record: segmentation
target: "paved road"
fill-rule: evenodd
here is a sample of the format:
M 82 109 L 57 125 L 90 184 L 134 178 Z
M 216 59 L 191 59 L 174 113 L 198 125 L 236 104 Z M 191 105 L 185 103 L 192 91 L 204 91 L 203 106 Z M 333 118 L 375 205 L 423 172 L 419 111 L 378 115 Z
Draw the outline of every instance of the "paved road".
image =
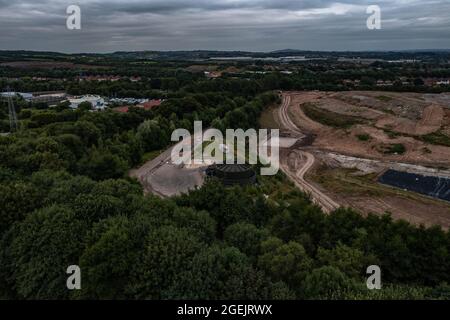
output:
M 203 180 L 199 170 L 185 168 L 184 165 L 177 165 L 172 162 L 171 154 L 173 149 L 180 146 L 185 142 L 182 139 L 181 141 L 167 149 L 155 158 L 147 162 L 142 166 L 136 169 L 131 170 L 129 175 L 138 179 L 144 187 L 145 193 L 152 193 L 164 197 L 170 196 L 175 194 L 184 193 L 196 186 L 203 184 Z M 190 156 L 190 154 L 185 154 L 183 163 L 186 163 Z
M 151 175 L 162 166 L 171 160 L 171 152 L 174 147 L 170 147 L 170 148 L 166 150 L 153 160 L 147 162 L 141 167 L 137 169 L 130 170 L 130 176 L 138 179 L 144 187 L 145 192 L 151 192 L 157 194 L 162 197 L 165 196 L 159 192 L 155 190 L 151 186 L 147 181 L 147 177 Z
M 295 161 L 294 168 L 287 163 L 282 158 L 281 168 L 284 173 L 303 191 L 310 194 L 314 203 L 318 204 L 327 213 L 331 212 L 340 207 L 338 203 L 337 203 L 325 194 L 305 180 L 304 176 L 314 164 L 315 160 L 314 155 L 305 151 L 294 150 L 295 156 Z M 283 102 L 278 112 L 279 112 L 280 125 L 293 133 L 303 135 L 300 129 L 292 121 L 289 116 L 288 110 L 291 100 L 290 95 L 283 94 Z

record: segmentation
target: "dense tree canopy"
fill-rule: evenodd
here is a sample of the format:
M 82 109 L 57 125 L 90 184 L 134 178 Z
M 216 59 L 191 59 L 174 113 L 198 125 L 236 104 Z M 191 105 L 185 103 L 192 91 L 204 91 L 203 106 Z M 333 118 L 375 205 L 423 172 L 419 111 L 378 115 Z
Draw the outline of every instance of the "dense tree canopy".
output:
M 277 101 L 277 95 L 266 90 L 301 88 L 333 90 L 340 86 L 338 78 L 362 79 L 362 75 L 389 78 L 394 74 L 383 68 L 349 70 L 345 68 L 329 73 L 327 69 L 311 66 L 289 78 L 279 73 L 262 76 L 256 74 L 243 78 L 236 75 L 208 82 L 198 74 L 180 70 L 169 68 L 154 67 L 119 68 L 120 73 L 131 76 L 141 68 L 143 81 L 122 80 L 112 83 L 52 80 L 45 85 L 35 85 L 29 78 L 17 82 L 17 90 L 58 90 L 66 87 L 72 93 L 93 93 L 114 96 L 158 96 L 168 98 L 157 109 L 147 110 L 131 108 L 127 114 L 110 111 L 92 112 L 89 107 L 72 110 L 63 105 L 53 108 L 30 105 L 21 99 L 17 101 L 21 130 L 0 139 L 0 298 L 42 299 L 293 299 L 448 298 L 450 278 L 450 234 L 437 227 L 427 228 L 413 226 L 403 221 L 393 221 L 389 215 L 364 217 L 358 213 L 344 208 L 327 215 L 311 202 L 308 196 L 296 190 L 282 174 L 272 177 L 258 177 L 258 184 L 250 187 L 226 187 L 212 179 L 201 188 L 171 199 L 160 199 L 151 195 L 145 196 L 139 183 L 126 175 L 129 170 L 141 164 L 147 154 L 169 147 L 171 132 L 178 127 L 192 130 L 194 120 L 203 120 L 203 128 L 257 128 L 260 111 Z M 366 267 L 373 264 L 381 266 L 384 290 L 373 292 L 366 288 Z M 82 290 L 69 292 L 66 287 L 68 265 L 79 265 L 82 273 Z M 76 77 L 76 71 L 52 70 L 53 76 Z M 0 120 L 7 122 L 6 104 L 0 105 Z M 415 78 L 420 71 L 411 67 L 410 76 Z

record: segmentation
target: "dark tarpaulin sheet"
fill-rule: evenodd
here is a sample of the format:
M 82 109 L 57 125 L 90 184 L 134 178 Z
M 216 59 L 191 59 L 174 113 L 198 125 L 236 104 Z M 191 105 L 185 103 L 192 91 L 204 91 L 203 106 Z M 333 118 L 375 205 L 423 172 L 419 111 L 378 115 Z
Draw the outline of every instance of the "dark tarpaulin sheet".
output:
M 450 179 L 431 176 L 425 176 L 411 173 L 389 170 L 379 178 L 379 182 L 384 184 L 419 193 L 437 198 L 448 201 L 450 201 Z

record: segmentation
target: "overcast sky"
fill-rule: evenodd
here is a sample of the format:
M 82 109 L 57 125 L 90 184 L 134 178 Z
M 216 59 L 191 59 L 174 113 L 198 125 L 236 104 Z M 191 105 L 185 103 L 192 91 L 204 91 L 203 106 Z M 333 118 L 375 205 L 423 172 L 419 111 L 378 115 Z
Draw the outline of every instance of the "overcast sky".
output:
M 388 50 L 411 49 L 450 49 L 450 0 L 341 0 L 157 0 L 0 0 L 0 50 L 40 50 L 66 52 L 102 52 L 148 50 L 187 50 L 198 49 L 268 51 L 290 48 L 309 50 Z M 66 25 L 66 7 L 72 4 L 80 5 L 82 30 L 67 30 Z M 368 30 L 366 23 L 368 16 L 365 9 L 372 4 L 380 5 L 382 12 L 382 30 Z

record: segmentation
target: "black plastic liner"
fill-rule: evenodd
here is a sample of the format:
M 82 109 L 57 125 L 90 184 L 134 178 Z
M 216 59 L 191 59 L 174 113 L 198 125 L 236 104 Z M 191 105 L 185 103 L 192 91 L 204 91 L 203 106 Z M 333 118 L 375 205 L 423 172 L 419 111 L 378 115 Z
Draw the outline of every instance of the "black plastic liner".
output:
M 419 193 L 440 199 L 445 200 L 450 202 L 450 179 L 431 176 L 426 176 L 393 170 L 389 170 L 379 178 L 379 182 L 384 184 Z

